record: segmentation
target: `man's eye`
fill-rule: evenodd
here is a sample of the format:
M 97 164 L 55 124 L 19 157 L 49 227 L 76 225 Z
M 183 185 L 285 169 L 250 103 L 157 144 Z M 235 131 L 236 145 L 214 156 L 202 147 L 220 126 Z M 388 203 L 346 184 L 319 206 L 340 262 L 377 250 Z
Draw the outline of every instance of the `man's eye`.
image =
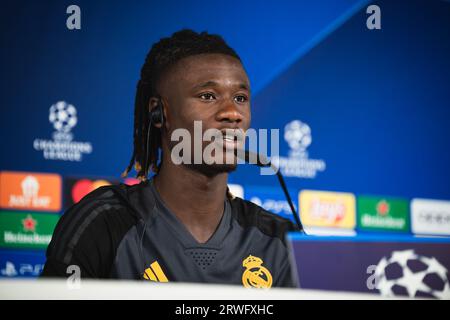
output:
M 199 96 L 202 100 L 211 100 L 215 99 L 215 96 L 211 93 L 204 93 Z
M 235 101 L 239 103 L 243 103 L 247 101 L 249 99 L 245 96 L 243 95 L 239 95 L 235 97 Z

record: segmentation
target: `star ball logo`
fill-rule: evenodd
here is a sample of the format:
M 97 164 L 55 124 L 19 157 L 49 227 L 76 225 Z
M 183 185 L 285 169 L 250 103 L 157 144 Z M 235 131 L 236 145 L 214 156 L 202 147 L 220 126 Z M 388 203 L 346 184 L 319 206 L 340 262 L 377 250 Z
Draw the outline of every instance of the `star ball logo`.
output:
M 370 290 L 377 289 L 382 296 L 391 297 L 396 296 L 423 297 L 443 299 L 450 299 L 450 286 L 447 268 L 440 263 L 436 258 L 418 254 L 412 249 L 408 250 L 394 251 L 388 256 L 383 257 L 378 263 L 379 264 L 368 267 L 368 273 L 372 273 L 367 282 L 367 286 Z
M 82 161 L 83 155 L 92 153 L 93 149 L 91 142 L 80 142 L 72 140 L 74 137 L 72 132 L 71 132 L 78 122 L 77 110 L 73 105 L 63 101 L 59 101 L 51 106 L 49 110 L 49 121 L 52 125 L 55 131 L 53 133 L 52 140 L 42 139 L 35 139 L 33 142 L 33 148 L 37 151 L 42 151 L 45 159 L 49 160 L 72 161 Z
M 52 123 L 55 130 L 62 133 L 69 133 L 73 127 L 74 128 L 77 123 L 77 112 L 74 106 L 70 104 L 65 103 L 64 101 L 60 101 L 50 107 L 49 119 L 50 123 Z
M 312 144 L 312 134 L 309 125 L 299 120 L 293 120 L 286 125 L 284 129 L 284 138 L 290 149 L 288 157 L 281 157 L 276 156 L 272 157 L 272 163 L 281 169 L 282 174 L 288 177 L 308 178 L 312 179 L 315 178 L 318 172 L 323 172 L 326 168 L 326 164 L 324 160 L 320 159 L 310 159 L 307 149 Z

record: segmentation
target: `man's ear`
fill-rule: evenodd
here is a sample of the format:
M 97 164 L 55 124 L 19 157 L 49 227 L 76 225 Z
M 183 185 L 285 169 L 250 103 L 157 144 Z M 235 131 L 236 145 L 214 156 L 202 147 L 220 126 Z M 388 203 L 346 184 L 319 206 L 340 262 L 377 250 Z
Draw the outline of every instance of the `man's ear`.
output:
M 149 101 L 149 113 L 153 112 L 152 111 L 158 107 L 158 104 L 161 104 L 162 112 L 164 116 L 164 120 L 166 118 L 165 113 L 165 109 L 162 103 L 161 99 L 160 99 L 156 97 L 151 97 Z M 157 123 L 153 124 L 156 128 L 160 128 L 162 127 L 162 123 Z
M 160 98 L 164 120 L 164 125 L 166 128 L 167 131 L 170 127 L 170 122 L 169 109 L 168 105 L 169 106 L 168 102 L 164 98 Z

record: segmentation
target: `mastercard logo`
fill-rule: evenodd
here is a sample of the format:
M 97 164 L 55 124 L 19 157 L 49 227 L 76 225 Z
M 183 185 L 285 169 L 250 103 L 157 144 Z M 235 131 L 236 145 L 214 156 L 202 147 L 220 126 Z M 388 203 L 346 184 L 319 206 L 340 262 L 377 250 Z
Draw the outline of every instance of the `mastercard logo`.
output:
M 82 199 L 85 196 L 96 189 L 103 186 L 111 185 L 111 182 L 110 182 L 106 180 L 96 180 L 83 179 L 79 180 L 74 184 L 72 188 L 71 195 L 73 202 L 76 203 Z

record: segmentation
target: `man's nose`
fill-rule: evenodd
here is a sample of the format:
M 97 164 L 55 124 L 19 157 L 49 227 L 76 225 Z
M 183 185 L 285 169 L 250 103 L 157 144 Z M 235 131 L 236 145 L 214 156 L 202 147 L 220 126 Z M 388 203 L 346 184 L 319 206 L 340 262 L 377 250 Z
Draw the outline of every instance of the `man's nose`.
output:
M 243 120 L 243 116 L 240 110 L 239 109 L 240 106 L 236 105 L 237 104 L 232 101 L 225 101 L 222 105 L 218 113 L 217 114 L 217 120 L 221 122 L 238 123 L 239 123 Z

